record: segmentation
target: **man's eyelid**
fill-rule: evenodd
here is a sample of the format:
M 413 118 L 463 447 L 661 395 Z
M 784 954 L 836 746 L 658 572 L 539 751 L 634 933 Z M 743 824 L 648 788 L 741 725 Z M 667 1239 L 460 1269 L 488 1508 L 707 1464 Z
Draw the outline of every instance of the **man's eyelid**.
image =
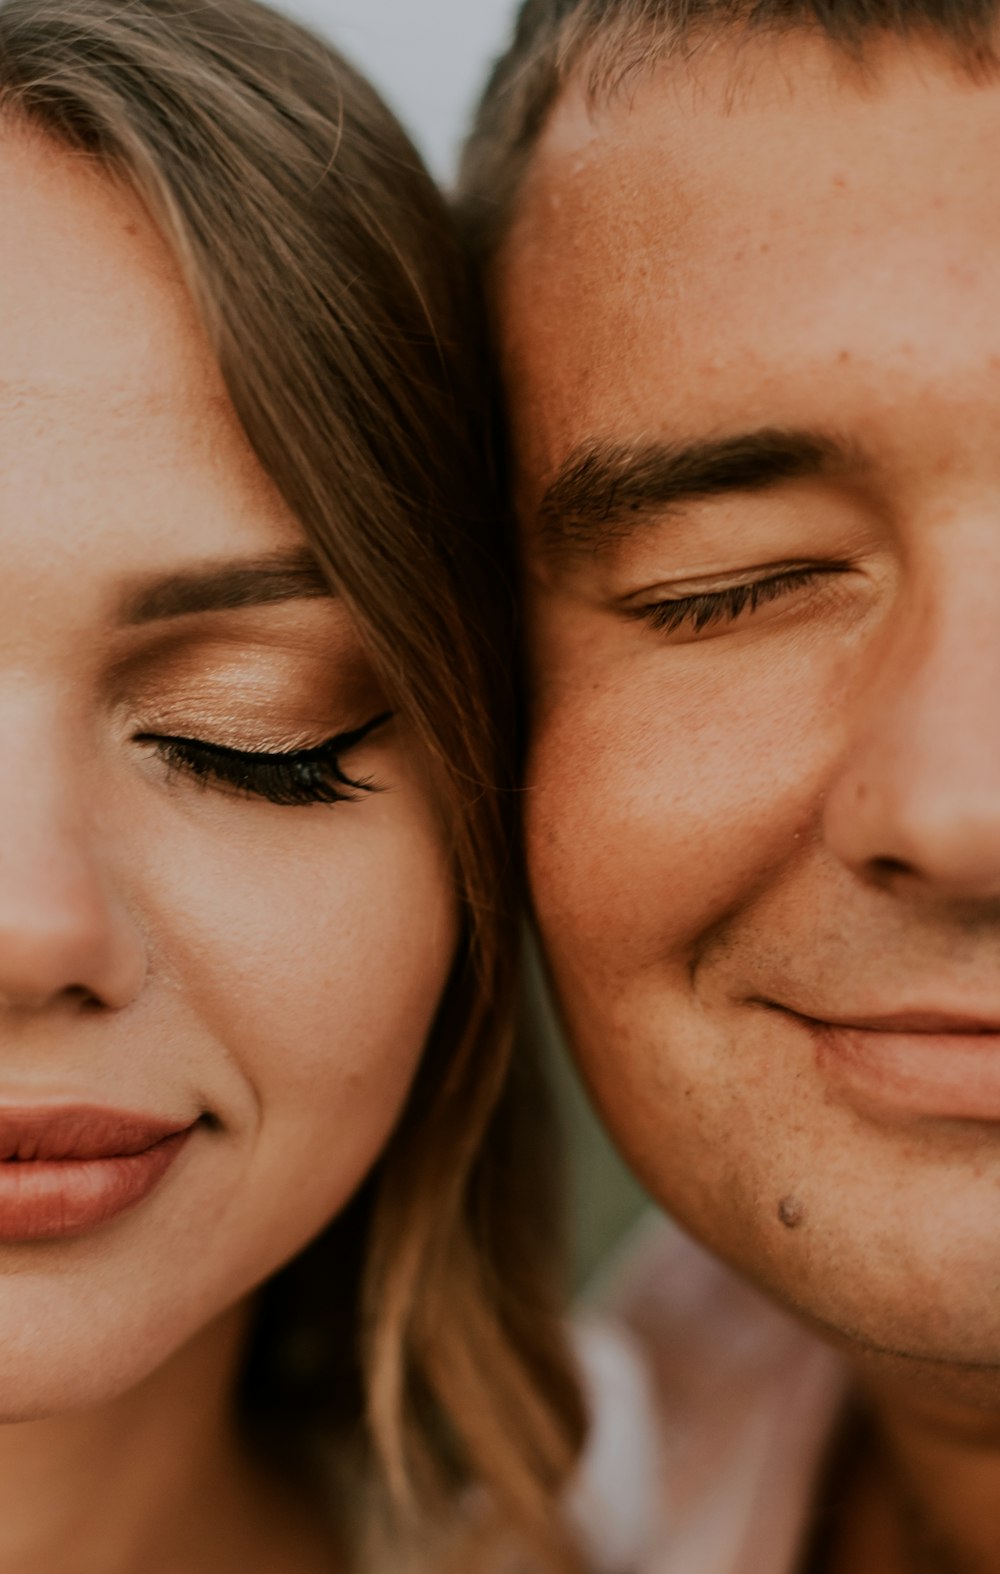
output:
M 671 600 L 681 601 L 695 597 L 715 594 L 797 574 L 835 572 L 846 567 L 842 562 L 820 561 L 814 559 L 798 558 L 772 562 L 738 570 L 710 572 L 673 579 L 661 579 L 621 598 L 621 605 L 627 609 L 640 607 L 652 602 Z

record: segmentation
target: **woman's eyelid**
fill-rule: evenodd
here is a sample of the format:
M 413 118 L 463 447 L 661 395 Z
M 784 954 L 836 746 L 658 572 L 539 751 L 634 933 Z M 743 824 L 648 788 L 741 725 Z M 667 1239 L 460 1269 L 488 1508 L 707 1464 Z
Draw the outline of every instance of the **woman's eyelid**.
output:
M 326 729 L 297 730 L 293 732 L 276 731 L 265 734 L 255 734 L 251 742 L 245 729 L 196 723 L 190 725 L 170 723 L 165 725 L 146 728 L 133 734 L 133 741 L 140 744 L 163 743 L 182 744 L 221 756 L 243 757 L 249 760 L 294 759 L 321 753 L 336 743 L 338 735 Z
M 146 734 L 136 741 L 165 741 L 201 749 L 206 753 L 261 762 L 302 762 L 327 757 L 335 753 L 346 753 L 363 742 L 391 719 L 392 712 L 384 712 L 357 729 L 345 730 L 329 735 L 319 742 L 296 743 L 289 747 L 283 745 L 272 748 L 246 748 L 203 738 L 178 734 L 168 735 Z
M 364 742 L 392 720 L 395 713 L 389 710 L 381 710 L 357 727 L 330 730 L 329 725 L 298 729 L 294 732 L 275 732 L 266 737 L 259 736 L 251 743 L 245 739 L 245 729 L 209 725 L 149 727 L 133 734 L 133 741 L 142 744 L 170 743 L 181 744 L 225 757 L 238 757 L 253 761 L 294 761 L 327 756 L 335 751 L 345 753 Z
M 228 638 L 214 629 L 155 643 L 118 662 L 107 682 L 108 712 L 118 736 L 122 741 L 140 734 L 186 738 L 250 754 L 286 754 L 324 747 L 330 740 L 387 708 L 387 696 L 368 658 L 356 643 L 316 638 L 307 649 L 283 636 L 270 641 Z

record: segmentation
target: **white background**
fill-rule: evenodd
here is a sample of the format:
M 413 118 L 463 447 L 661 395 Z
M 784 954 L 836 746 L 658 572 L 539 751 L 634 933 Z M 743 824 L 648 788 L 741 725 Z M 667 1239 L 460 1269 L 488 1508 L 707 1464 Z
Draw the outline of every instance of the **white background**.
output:
M 447 181 L 453 172 L 456 150 L 488 66 L 506 43 L 516 8 L 515 0 L 271 0 L 271 3 L 326 33 L 375 83 L 411 132 L 438 176 Z

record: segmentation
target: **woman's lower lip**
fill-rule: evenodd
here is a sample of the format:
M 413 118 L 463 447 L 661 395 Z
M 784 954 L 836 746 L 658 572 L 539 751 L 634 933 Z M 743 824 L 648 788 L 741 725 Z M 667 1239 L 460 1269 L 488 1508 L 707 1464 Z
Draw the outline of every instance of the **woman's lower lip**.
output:
M 180 1154 L 194 1128 L 190 1127 L 167 1137 L 139 1153 L 87 1159 L 0 1162 L 0 1242 L 17 1243 L 71 1239 L 86 1234 L 139 1205 L 154 1191 Z
M 891 1114 L 952 1120 L 1000 1122 L 1000 1032 L 921 1032 L 854 1027 L 803 1018 L 813 1035 L 819 1067 L 825 1078 L 853 1100 Z

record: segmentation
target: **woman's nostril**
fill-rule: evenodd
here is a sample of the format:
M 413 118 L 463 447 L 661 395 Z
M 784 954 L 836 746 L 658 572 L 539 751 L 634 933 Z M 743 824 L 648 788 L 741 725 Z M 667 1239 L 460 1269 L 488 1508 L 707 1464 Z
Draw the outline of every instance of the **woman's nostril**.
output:
M 889 883 L 903 876 L 911 876 L 916 872 L 912 866 L 903 860 L 888 856 L 873 859 L 871 865 L 872 874 L 881 882 Z

